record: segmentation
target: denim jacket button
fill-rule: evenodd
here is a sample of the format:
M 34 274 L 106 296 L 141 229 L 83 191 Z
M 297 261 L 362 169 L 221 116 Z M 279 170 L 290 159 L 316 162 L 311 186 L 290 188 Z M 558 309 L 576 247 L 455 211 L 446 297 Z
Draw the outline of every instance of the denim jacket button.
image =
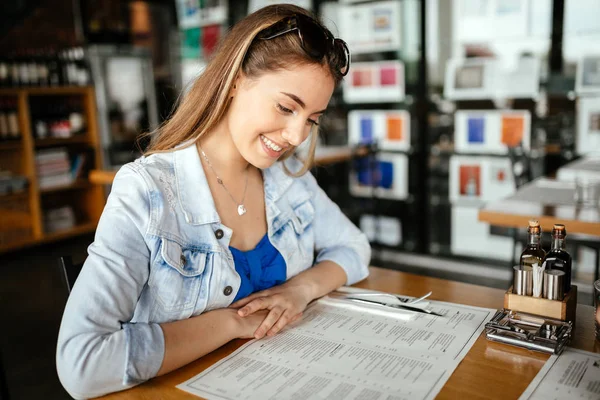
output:
M 218 229 L 214 232 L 217 239 L 219 239 L 223 238 L 224 234 L 224 233 L 222 229 Z
M 231 286 L 226 286 L 223 291 L 223 292 L 225 296 L 229 296 L 232 292 L 233 290 Z
M 186 259 L 183 254 L 182 256 L 181 254 L 180 260 L 181 266 L 185 266 L 186 264 Z

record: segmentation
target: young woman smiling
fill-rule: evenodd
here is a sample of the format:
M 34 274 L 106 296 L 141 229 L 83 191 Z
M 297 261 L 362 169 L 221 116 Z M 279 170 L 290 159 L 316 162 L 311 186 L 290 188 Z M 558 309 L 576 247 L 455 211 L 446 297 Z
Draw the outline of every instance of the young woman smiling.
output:
M 300 316 L 308 303 L 345 284 L 353 284 L 367 276 L 370 250 L 366 237 L 350 222 L 319 187 L 310 172 L 319 120 L 327 106 L 333 91 L 349 69 L 349 53 L 344 41 L 337 39 L 306 10 L 290 5 L 275 5 L 258 10 L 235 25 L 170 119 L 154 133 L 148 152 L 143 157 L 123 167 L 117 174 L 87 259 L 67 303 L 60 330 L 57 351 L 57 368 L 62 384 L 74 398 L 92 397 L 122 390 L 185 365 L 235 338 L 258 338 L 273 335 Z M 294 150 L 311 135 L 310 157 L 304 164 L 292 156 Z

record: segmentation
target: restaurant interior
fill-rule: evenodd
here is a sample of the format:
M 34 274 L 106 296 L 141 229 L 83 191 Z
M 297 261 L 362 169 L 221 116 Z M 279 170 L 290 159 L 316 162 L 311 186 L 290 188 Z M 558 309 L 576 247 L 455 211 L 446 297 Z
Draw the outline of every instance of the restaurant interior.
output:
M 536 228 L 544 251 L 554 250 L 556 236 L 567 231 L 562 250 L 570 254 L 568 276 L 575 290 L 573 308 L 594 306 L 594 282 L 600 278 L 600 6 L 597 0 L 402 0 L 352 1 L 295 0 L 290 2 L 313 11 L 335 36 L 347 42 L 351 57 L 350 72 L 335 91 L 321 120 L 312 174 L 328 196 L 367 237 L 372 249 L 370 264 L 384 275 L 394 271 L 455 284 L 465 302 L 473 285 L 495 291 L 498 303 L 481 303 L 483 307 L 502 309 L 504 293 L 516 283 L 517 271 Z M 264 0 L 22 0 L 5 2 L 0 13 L 0 308 L 4 328 L 0 330 L 1 399 L 71 399 L 60 383 L 56 369 L 56 344 L 62 314 L 70 291 L 65 271 L 84 262 L 118 169 L 142 156 L 151 133 L 165 122 L 204 68 L 230 27 L 249 14 L 265 6 L 283 2 Z M 299 158 L 306 156 L 309 147 L 302 145 L 296 150 Z M 591 341 L 584 349 L 600 352 L 600 346 Z M 407 286 L 390 286 L 387 290 L 412 290 Z

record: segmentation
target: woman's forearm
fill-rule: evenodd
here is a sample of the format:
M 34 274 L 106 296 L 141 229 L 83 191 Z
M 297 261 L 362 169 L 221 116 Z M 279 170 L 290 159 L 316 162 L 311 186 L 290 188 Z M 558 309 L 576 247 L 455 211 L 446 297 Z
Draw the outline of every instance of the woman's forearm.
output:
M 337 264 L 331 261 L 323 261 L 304 271 L 288 281 L 285 285 L 295 286 L 298 285 L 304 287 L 307 291 L 310 301 L 323 296 L 344 285 L 347 280 L 347 275 L 343 268 Z
M 234 309 L 217 309 L 188 319 L 161 324 L 165 341 L 165 349 L 163 361 L 157 375 L 162 375 L 167 373 L 191 362 L 216 349 L 239 336 L 239 317 Z

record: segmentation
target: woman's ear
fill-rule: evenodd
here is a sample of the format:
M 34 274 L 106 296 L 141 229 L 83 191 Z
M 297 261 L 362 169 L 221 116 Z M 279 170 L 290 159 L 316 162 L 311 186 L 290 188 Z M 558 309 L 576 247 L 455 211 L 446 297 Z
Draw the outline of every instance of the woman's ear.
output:
M 233 85 L 231 91 L 231 95 L 234 96 L 239 88 L 241 87 L 245 78 L 244 74 L 240 71 L 237 75 L 233 83 Z

